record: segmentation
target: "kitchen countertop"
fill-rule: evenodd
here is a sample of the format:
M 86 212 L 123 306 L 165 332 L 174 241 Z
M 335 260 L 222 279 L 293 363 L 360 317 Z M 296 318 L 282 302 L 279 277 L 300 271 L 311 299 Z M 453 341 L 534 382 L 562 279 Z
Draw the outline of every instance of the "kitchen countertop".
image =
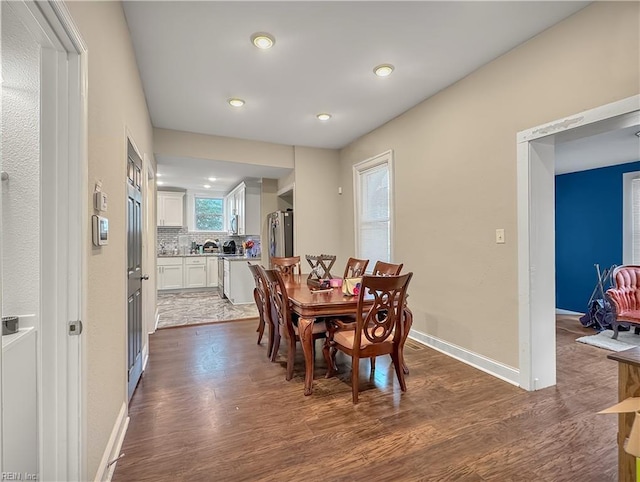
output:
M 260 257 L 248 257 L 244 255 L 234 254 L 227 254 L 215 252 L 216 253 L 190 254 L 158 254 L 157 256 L 158 258 L 181 257 L 181 258 L 188 257 L 212 257 L 225 258 L 231 260 L 235 260 L 260 259 Z

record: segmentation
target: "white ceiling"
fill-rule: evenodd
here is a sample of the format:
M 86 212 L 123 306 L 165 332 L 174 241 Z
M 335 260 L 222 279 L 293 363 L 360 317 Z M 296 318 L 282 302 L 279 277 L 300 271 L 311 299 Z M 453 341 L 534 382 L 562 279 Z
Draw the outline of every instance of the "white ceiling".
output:
M 495 58 L 508 51 L 587 5 L 589 2 L 550 1 L 534 2 L 451 2 L 337 1 L 237 2 L 124 1 L 124 10 L 131 34 L 152 123 L 155 127 L 301 146 L 339 148 L 392 119 Z M 245 177 L 260 177 L 256 167 L 157 156 L 159 173 L 166 173 L 167 185 L 192 188 L 202 185 L 205 177 L 227 178 L 226 187 L 234 185 Z M 265 30 L 276 37 L 274 48 L 262 52 L 250 43 L 251 34 Z M 372 72 L 374 65 L 391 62 L 396 70 L 387 78 L 377 78 Z M 247 104 L 239 109 L 228 106 L 229 97 L 242 97 Z M 329 112 L 333 116 L 327 123 L 316 120 L 316 113 Z M 279 172 L 268 172 L 266 177 L 275 177 Z

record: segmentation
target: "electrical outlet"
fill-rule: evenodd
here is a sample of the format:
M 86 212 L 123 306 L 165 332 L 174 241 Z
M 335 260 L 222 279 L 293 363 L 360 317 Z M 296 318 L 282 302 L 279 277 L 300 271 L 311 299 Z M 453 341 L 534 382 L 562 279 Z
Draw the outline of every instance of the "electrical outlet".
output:
M 505 242 L 505 230 L 503 229 L 496 229 L 496 243 L 499 244 L 504 244 Z

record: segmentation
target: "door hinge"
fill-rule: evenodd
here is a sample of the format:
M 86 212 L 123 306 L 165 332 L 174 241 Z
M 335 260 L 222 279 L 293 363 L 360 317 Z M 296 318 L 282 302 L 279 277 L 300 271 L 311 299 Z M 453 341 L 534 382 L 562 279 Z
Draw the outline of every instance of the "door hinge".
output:
M 69 324 L 68 334 L 71 335 L 79 335 L 82 333 L 83 327 L 81 320 L 77 320 L 75 321 L 70 321 Z

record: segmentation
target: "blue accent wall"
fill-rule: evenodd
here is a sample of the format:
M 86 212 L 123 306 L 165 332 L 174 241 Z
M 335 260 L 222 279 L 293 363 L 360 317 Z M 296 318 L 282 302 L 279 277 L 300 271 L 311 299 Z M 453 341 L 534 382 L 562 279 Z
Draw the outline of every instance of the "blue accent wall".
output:
M 627 172 L 640 171 L 640 161 L 636 162 L 556 176 L 555 180 L 556 212 L 555 224 L 556 228 L 556 308 L 586 313 L 589 298 L 597 282 L 597 277 L 594 264 L 598 263 L 602 269 L 622 264 L 623 250 L 622 229 L 623 205 L 623 174 Z

